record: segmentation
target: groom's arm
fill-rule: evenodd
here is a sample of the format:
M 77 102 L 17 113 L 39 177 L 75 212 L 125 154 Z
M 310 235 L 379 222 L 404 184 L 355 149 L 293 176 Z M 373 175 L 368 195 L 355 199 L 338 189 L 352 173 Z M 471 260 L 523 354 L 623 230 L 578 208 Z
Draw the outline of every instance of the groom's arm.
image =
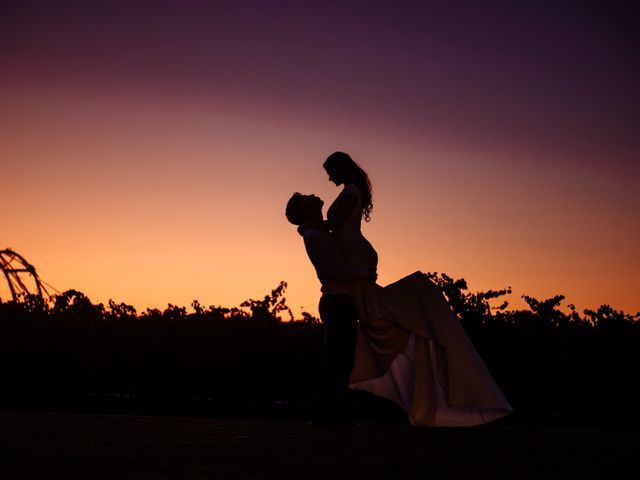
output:
M 368 269 L 348 266 L 344 264 L 341 254 L 336 245 L 334 240 L 328 236 L 325 232 L 317 231 L 309 231 L 304 234 L 304 241 L 306 250 L 309 257 L 316 270 L 318 276 L 321 281 L 325 280 L 352 283 L 367 282 L 369 273 Z

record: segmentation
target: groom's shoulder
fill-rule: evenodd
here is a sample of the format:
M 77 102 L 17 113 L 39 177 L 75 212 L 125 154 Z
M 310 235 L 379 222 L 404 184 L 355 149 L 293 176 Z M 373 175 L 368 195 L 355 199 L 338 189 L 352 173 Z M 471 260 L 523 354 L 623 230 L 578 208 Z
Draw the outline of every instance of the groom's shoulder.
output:
M 306 240 L 322 240 L 327 239 L 327 240 L 331 238 L 330 234 L 326 231 L 322 229 L 311 228 L 305 230 L 301 233 L 302 237 Z
M 320 229 L 308 229 L 303 232 L 302 235 L 307 250 L 311 249 L 316 250 L 325 250 L 332 247 L 334 239 L 331 236 L 327 231 Z

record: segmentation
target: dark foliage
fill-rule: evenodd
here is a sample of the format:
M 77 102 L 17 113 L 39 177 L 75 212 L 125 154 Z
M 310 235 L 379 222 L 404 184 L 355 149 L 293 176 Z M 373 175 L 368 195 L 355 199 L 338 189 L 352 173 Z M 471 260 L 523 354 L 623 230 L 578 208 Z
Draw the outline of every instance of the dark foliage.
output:
M 558 295 L 543 301 L 524 295 L 529 310 L 507 310 L 507 302 L 492 308 L 489 302 L 511 293 L 510 288 L 494 291 L 470 293 L 463 279 L 455 280 L 444 274 L 430 273 L 429 277 L 444 291 L 453 309 L 491 372 L 514 408 L 515 413 L 504 421 L 536 425 L 615 426 L 640 426 L 640 417 L 634 407 L 640 400 L 640 388 L 634 379 L 640 366 L 640 312 L 633 315 L 615 310 L 605 304 L 596 311 L 586 309 L 581 316 L 572 304 L 568 304 L 568 313 L 558 309 L 565 296 Z
M 0 407 L 6 408 L 188 415 L 305 417 L 311 400 L 323 342 L 323 327 L 316 317 L 304 311 L 301 319 L 295 319 L 285 300 L 286 282 L 282 283 L 261 300 L 247 300 L 237 308 L 202 305 L 195 299 L 188 308 L 169 304 L 165 310 L 151 309 L 141 312 L 124 303 L 94 304 L 80 291 L 68 290 L 47 303 L 37 296 L 24 296 L 20 302 L 0 302 L 0 373 L 4 381 Z M 559 309 L 564 297 L 560 295 L 541 301 L 524 295 L 528 310 L 510 310 L 502 298 L 511 293 L 511 289 L 472 293 L 463 279 L 456 280 L 444 274 L 427 274 L 443 290 L 458 318 L 516 411 L 502 423 L 524 425 L 640 426 L 635 406 L 640 400 L 640 390 L 634 380 L 640 361 L 640 314 L 630 315 L 607 306 L 578 313 L 571 304 L 566 312 Z M 354 409 L 362 418 L 401 421 L 397 408 L 362 392 L 353 392 Z

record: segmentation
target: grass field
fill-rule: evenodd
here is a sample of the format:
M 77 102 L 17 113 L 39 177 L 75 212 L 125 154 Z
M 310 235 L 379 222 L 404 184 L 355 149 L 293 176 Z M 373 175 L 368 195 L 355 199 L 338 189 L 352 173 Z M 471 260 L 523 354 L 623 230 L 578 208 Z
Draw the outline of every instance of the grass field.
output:
M 73 414 L 5 411 L 0 413 L 0 479 L 168 479 L 178 478 L 201 479 L 325 479 L 348 478 L 384 479 L 441 478 L 477 479 L 542 479 L 633 478 L 638 438 L 636 430 L 548 428 L 520 428 L 489 425 L 471 428 L 413 428 L 405 425 L 368 423 L 336 429 L 309 429 L 304 421 L 198 418 Z M 624 468 L 632 468 L 631 473 L 623 475 Z

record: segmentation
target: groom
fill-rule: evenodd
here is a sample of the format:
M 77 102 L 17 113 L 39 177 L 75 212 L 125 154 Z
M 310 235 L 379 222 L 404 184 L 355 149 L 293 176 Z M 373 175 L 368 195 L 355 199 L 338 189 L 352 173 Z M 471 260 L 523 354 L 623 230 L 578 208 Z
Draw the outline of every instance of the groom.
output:
M 329 426 L 349 424 L 348 413 L 348 383 L 350 374 L 354 364 L 358 317 L 351 292 L 353 283 L 367 282 L 368 270 L 353 268 L 346 265 L 335 240 L 323 226 L 322 201 L 318 196 L 295 193 L 287 203 L 285 214 L 290 223 L 299 226 L 298 231 L 303 237 L 306 251 L 315 269 L 321 284 L 322 294 L 319 305 L 320 318 L 325 327 L 325 345 L 322 365 L 317 385 L 310 426 Z

